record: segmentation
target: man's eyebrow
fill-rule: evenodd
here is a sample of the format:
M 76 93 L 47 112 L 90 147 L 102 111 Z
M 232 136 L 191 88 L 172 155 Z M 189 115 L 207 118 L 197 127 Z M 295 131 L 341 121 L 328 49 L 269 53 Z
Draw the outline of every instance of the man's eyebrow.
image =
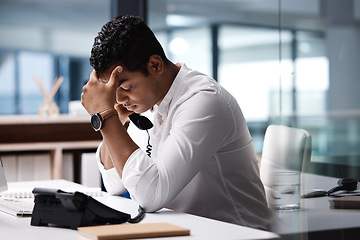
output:
M 117 86 L 118 87 L 120 87 L 123 83 L 127 81 L 129 79 L 123 79 L 125 80 L 120 80 Z

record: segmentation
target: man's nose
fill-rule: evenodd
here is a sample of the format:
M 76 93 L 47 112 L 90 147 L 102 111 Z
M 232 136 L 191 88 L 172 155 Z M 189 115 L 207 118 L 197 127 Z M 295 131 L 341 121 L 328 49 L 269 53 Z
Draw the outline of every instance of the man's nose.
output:
M 116 95 L 116 99 L 117 103 L 122 104 L 126 103 L 126 101 L 127 103 L 129 99 L 128 96 L 127 96 L 123 94 L 119 93 L 119 90 Z

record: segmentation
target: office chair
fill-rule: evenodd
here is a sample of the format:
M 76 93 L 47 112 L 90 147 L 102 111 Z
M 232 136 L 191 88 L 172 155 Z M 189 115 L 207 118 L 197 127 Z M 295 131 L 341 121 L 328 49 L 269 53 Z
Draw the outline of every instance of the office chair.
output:
M 266 129 L 260 165 L 260 177 L 264 185 L 268 202 L 270 202 L 270 188 L 275 171 L 280 171 L 285 169 L 302 172 L 306 170 L 310 162 L 312 146 L 310 133 L 305 130 L 301 129 L 278 125 L 271 125 Z

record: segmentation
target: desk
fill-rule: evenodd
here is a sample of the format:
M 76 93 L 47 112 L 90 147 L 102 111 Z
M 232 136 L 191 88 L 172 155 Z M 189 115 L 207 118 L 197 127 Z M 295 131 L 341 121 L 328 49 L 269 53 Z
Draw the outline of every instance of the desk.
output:
M 360 234 L 360 210 L 354 209 L 330 209 L 329 197 L 319 197 L 321 198 L 301 199 L 301 205 L 300 210 L 292 211 L 276 211 L 275 216 L 276 220 L 272 231 L 276 232 L 281 235 L 282 239 L 290 239 L 294 240 L 301 239 L 314 239 L 319 240 L 323 239 L 330 240 L 336 240 L 357 239 Z M 303 189 L 321 189 L 328 190 L 337 185 L 338 179 L 330 177 L 321 176 L 310 174 L 303 174 Z
M 158 238 L 162 240 L 180 240 L 184 239 L 209 240 L 215 240 L 224 239 L 228 240 L 235 239 L 279 239 L 278 235 L 274 233 L 250 228 L 209 219 L 188 214 L 176 212 L 166 209 L 153 213 L 147 213 L 142 222 L 145 223 L 166 222 L 190 229 L 190 236 Z M 52 227 L 36 227 L 30 225 L 31 218 L 19 218 L 0 212 L 0 233 L 1 239 L 34 239 L 38 240 L 45 239 L 58 240 L 87 239 L 74 230 Z M 105 204 L 117 210 L 129 213 L 134 217 L 137 213 L 138 205 L 133 201 L 122 197 L 110 196 L 105 193 L 102 197 L 95 198 Z M 18 187 L 22 188 L 31 187 L 44 187 L 69 188 L 80 187 L 82 186 L 65 180 L 53 180 L 51 181 L 23 182 L 9 183 L 9 188 L 12 189 Z
M 92 130 L 90 123 L 90 117 L 85 115 L 83 116 L 75 116 L 64 114 L 58 116 L 48 117 L 33 115 L 14 115 L 0 116 L 0 153 L 19 152 L 49 151 L 51 156 L 52 174 L 52 179 L 61 179 L 63 176 L 62 172 L 63 160 L 63 150 L 90 150 L 94 151 L 97 147 L 101 140 L 101 134 Z M 74 162 L 79 162 L 77 158 Z

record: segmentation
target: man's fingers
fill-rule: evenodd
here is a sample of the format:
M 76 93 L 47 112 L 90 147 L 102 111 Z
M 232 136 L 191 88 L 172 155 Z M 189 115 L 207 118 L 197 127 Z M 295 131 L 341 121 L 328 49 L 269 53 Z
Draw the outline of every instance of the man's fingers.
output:
M 118 77 L 123 70 L 123 67 L 122 66 L 118 66 L 114 68 L 111 74 L 108 84 L 109 84 L 113 86 L 117 86 L 119 81 L 120 81 L 120 78 Z
M 93 70 L 90 75 L 89 79 L 92 80 L 100 81 L 99 80 L 97 76 L 97 74 L 95 70 Z
M 114 107 L 119 113 L 119 114 L 128 116 L 132 114 L 133 113 L 132 111 L 128 111 L 122 104 L 116 103 L 115 103 Z
M 122 104 L 116 103 L 115 103 L 114 107 L 118 113 L 118 116 L 123 125 L 130 120 L 127 119 L 129 118 L 127 117 L 133 113 L 133 112 L 128 111 Z

